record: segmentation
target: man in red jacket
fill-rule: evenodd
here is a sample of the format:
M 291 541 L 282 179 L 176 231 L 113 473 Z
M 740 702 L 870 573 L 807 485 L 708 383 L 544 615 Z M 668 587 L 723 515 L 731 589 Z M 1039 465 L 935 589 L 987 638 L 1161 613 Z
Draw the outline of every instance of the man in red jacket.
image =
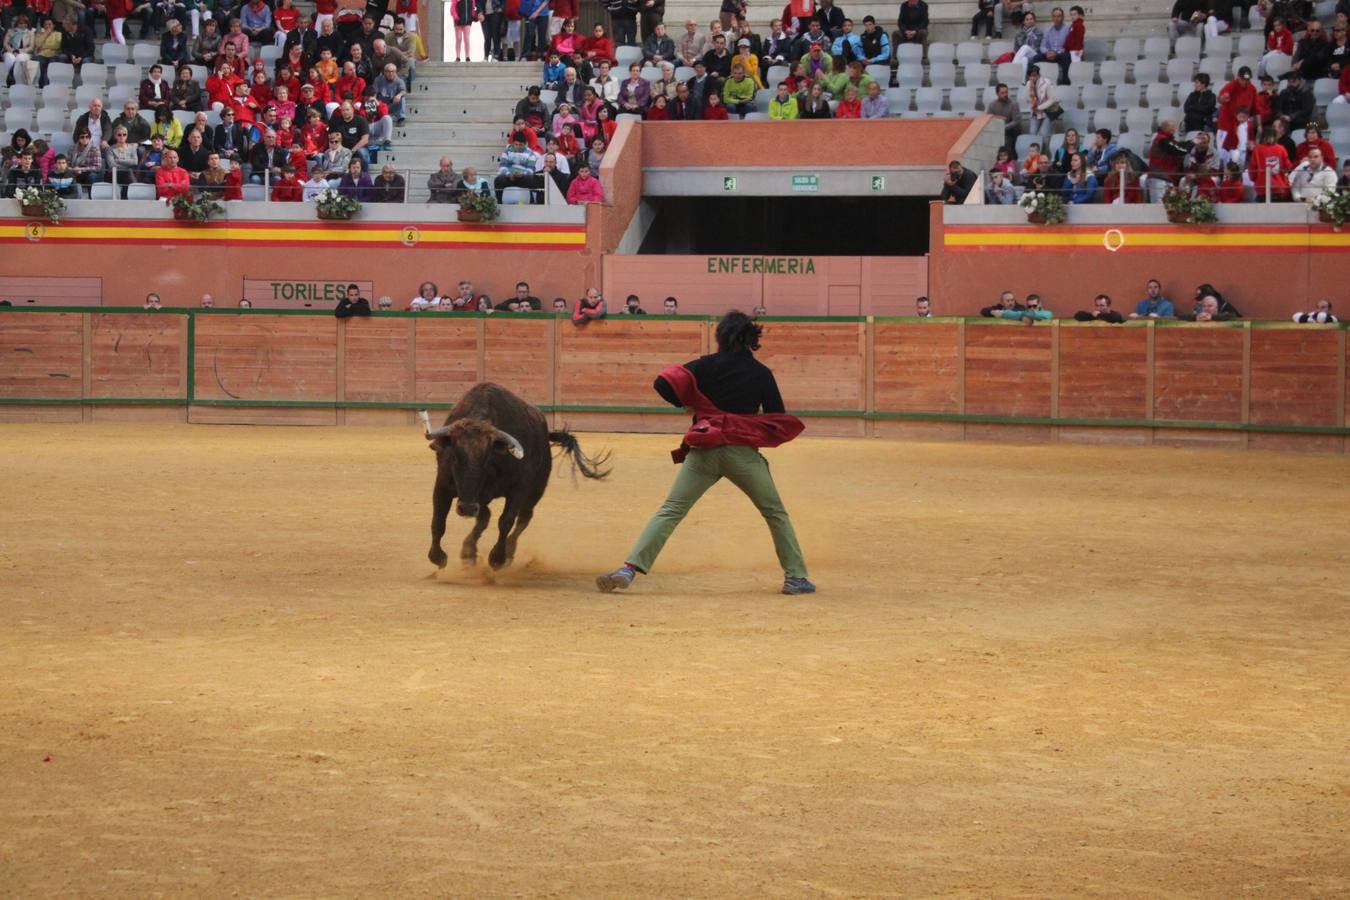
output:
M 163 153 L 160 165 L 155 174 L 155 181 L 158 199 L 171 200 L 177 195 L 190 193 L 191 189 L 188 171 L 178 166 L 178 153 L 172 149 L 166 149 Z
M 716 330 L 718 352 L 666 370 L 655 380 L 654 389 L 669 403 L 689 409 L 696 419 L 680 449 L 671 454 L 681 468 L 665 502 L 645 527 L 622 567 L 595 580 L 602 592 L 630 587 L 637 573 L 647 574 L 673 530 L 708 489 L 725 477 L 750 498 L 768 525 L 785 578 L 781 593 L 792 595 L 815 593 L 795 532 L 763 456 L 757 448 L 777 446 L 795 437 L 803 428 L 801 421 L 787 414 L 772 371 L 754 358 L 753 351 L 759 349 L 762 327 L 743 312 L 733 311 L 724 316 Z

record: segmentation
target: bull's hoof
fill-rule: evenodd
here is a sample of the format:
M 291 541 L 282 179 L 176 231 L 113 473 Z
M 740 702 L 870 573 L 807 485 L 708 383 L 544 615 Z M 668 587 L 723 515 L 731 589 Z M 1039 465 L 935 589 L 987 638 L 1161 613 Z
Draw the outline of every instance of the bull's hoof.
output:
M 492 569 L 500 569 L 510 564 L 512 560 L 506 554 L 504 548 L 494 548 L 489 555 L 489 564 Z
M 438 547 L 431 549 L 428 555 L 428 559 L 438 568 L 442 569 L 446 567 L 448 561 L 448 557 L 444 550 Z

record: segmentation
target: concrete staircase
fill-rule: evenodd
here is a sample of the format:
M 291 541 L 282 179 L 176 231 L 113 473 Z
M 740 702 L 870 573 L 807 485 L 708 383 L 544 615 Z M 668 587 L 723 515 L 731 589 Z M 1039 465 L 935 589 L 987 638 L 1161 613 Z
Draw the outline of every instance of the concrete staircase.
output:
M 440 63 L 428 61 L 420 63 L 407 106 L 406 125 L 395 129 L 392 150 L 379 153 L 379 163 L 390 162 L 408 177 L 410 202 L 424 202 L 428 196 L 426 180 L 444 154 L 450 156 L 458 172 L 471 165 L 488 178 L 494 176 L 498 159 L 505 146 L 515 104 L 525 96 L 528 85 L 541 83 L 542 63 Z

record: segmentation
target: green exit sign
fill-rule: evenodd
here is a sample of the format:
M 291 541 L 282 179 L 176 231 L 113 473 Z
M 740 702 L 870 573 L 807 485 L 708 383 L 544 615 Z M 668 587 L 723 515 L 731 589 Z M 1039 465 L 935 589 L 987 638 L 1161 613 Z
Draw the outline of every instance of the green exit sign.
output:
M 795 192 L 818 192 L 818 176 L 813 174 L 811 175 L 792 175 L 791 189 Z
M 726 192 L 735 192 L 737 189 L 737 178 L 734 176 L 724 176 L 723 181 L 723 190 Z
M 871 190 L 874 192 L 885 192 L 886 180 L 885 176 L 877 175 L 871 176 Z

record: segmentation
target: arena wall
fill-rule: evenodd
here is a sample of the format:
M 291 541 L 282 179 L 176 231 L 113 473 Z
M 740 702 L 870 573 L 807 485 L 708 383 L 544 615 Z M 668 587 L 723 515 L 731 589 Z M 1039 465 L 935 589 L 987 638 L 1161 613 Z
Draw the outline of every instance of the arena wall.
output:
M 541 407 L 557 422 L 587 430 L 679 432 L 686 425 L 682 413 L 661 403 L 649 386 L 659 368 L 709 351 L 715 320 L 699 316 L 612 318 L 578 327 L 546 314 L 484 316 L 389 313 L 349 321 L 310 311 L 0 309 L 0 422 L 150 419 L 196 423 L 412 425 L 417 408 L 444 411 L 477 380 L 497 380 Z M 1144 323 L 1116 326 L 1057 321 L 1029 326 L 986 319 L 824 318 L 768 318 L 761 358 L 775 370 L 785 397 L 815 435 L 1112 442 L 1344 451 L 1348 434 L 1346 326 L 1295 326 L 1291 323 Z

